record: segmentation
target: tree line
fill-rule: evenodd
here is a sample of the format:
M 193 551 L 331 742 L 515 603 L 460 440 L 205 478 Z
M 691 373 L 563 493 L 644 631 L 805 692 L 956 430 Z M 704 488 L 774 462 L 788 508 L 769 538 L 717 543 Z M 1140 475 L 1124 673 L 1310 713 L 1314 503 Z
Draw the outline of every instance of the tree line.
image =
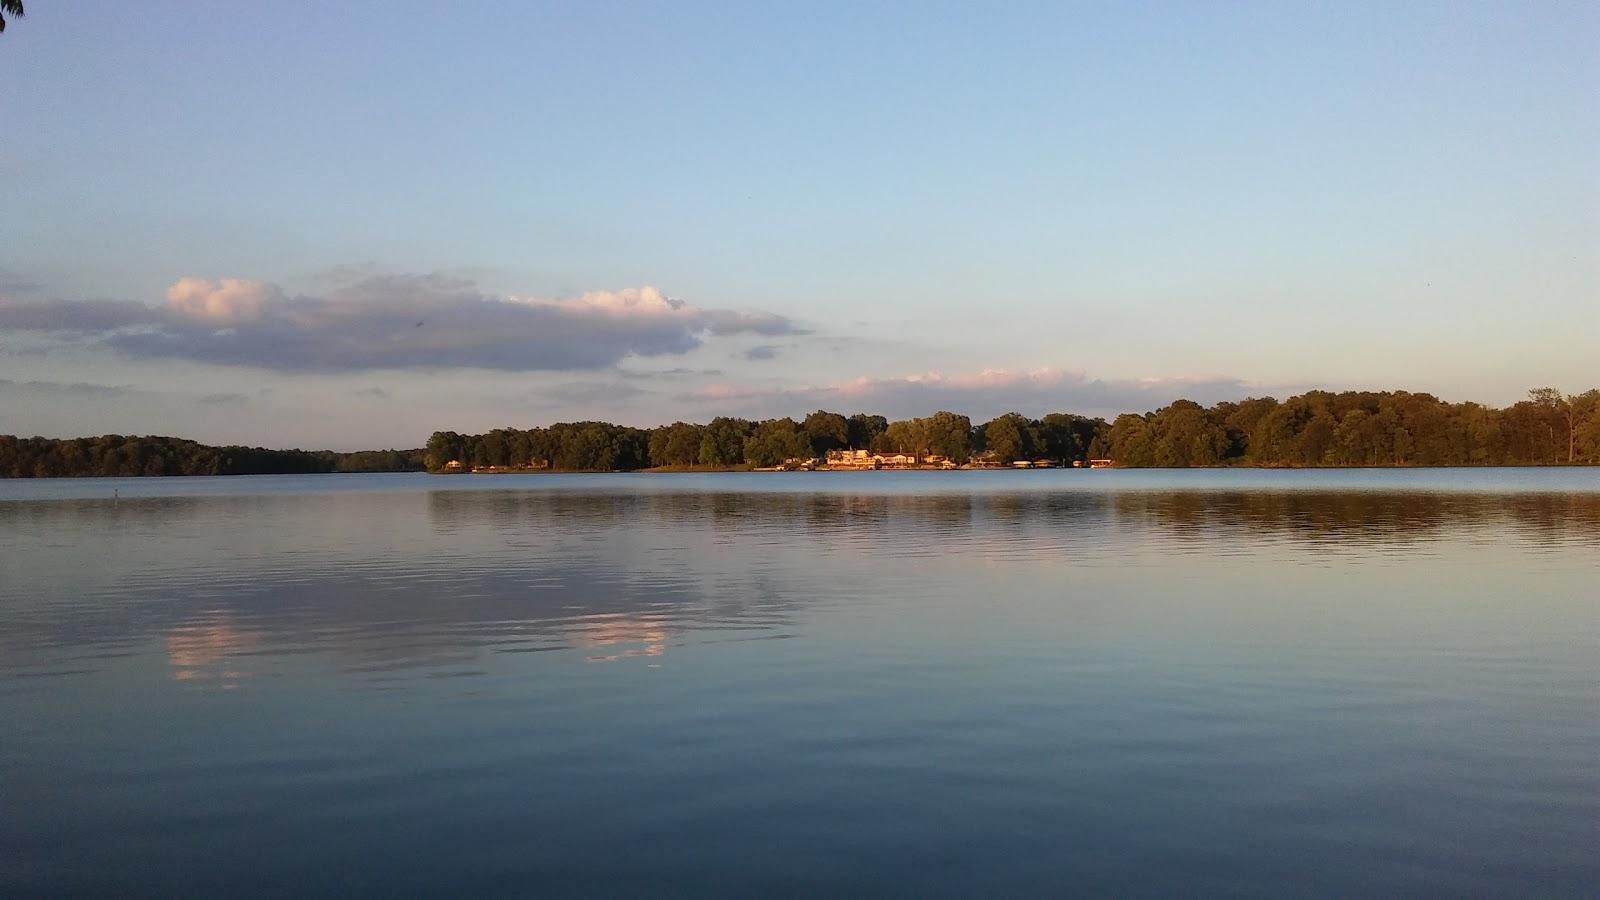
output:
M 1568 396 L 1553 388 L 1531 390 L 1527 399 L 1500 410 L 1473 402 L 1447 403 L 1429 394 L 1404 392 L 1309 392 L 1280 402 L 1270 397 L 1220 403 L 1208 408 L 1181 400 L 1151 414 L 1117 416 L 1103 442 L 1107 454 L 1126 466 L 1199 466 L 1237 464 L 1268 466 L 1413 466 L 1600 464 L 1600 389 Z
M 356 472 L 418 471 L 423 468 L 422 450 L 376 450 L 351 452 L 284 450 L 237 446 L 210 446 L 174 437 L 109 435 L 77 439 L 22 438 L 0 435 L 0 477 L 69 477 L 195 475 L 292 474 Z
M 1061 465 L 1101 457 L 1129 467 L 1253 466 L 1432 466 L 1600 463 L 1600 389 L 1570 396 L 1550 387 L 1531 391 L 1528 399 L 1499 410 L 1473 402 L 1449 403 L 1426 393 L 1312 391 L 1280 401 L 1269 396 L 1205 406 L 1183 399 L 1150 413 L 1118 415 L 1113 421 L 1057 412 L 1036 419 L 1012 412 L 975 426 L 967 416 L 941 410 L 928 417 L 891 421 L 880 415 L 816 411 L 799 421 L 786 417 L 760 421 L 721 416 L 703 424 L 680 422 L 647 430 L 591 420 L 529 429 L 501 428 L 483 434 L 433 433 L 423 456 L 429 471 L 444 471 L 452 460 L 467 468 L 544 468 L 567 471 L 629 471 L 650 468 L 714 468 L 769 467 L 842 449 L 945 457 L 959 464 L 981 457 L 1001 464 L 1046 458 Z
M 1280 401 L 1268 396 L 1205 406 L 1183 399 L 1152 412 L 1119 415 L 1112 421 L 1060 412 L 1034 418 L 1011 412 L 975 426 L 968 417 L 943 410 L 927 417 L 890 421 L 885 416 L 817 411 L 801 419 L 749 420 L 722 416 L 703 424 L 677 422 L 649 430 L 590 420 L 524 429 L 505 428 L 474 435 L 436 431 L 423 449 L 338 452 L 207 445 L 174 437 L 109 435 L 74 439 L 0 437 L 0 477 L 46 477 L 261 474 L 444 470 L 453 459 L 466 467 L 544 468 L 563 471 L 630 471 L 651 468 L 762 468 L 845 448 L 947 458 L 959 464 L 981 457 L 1000 464 L 1045 458 L 1061 464 L 1107 457 L 1122 466 L 1424 466 L 1600 464 L 1600 389 L 1572 395 L 1541 387 L 1520 402 L 1499 409 L 1475 403 L 1447 403 L 1427 393 L 1313 391 Z

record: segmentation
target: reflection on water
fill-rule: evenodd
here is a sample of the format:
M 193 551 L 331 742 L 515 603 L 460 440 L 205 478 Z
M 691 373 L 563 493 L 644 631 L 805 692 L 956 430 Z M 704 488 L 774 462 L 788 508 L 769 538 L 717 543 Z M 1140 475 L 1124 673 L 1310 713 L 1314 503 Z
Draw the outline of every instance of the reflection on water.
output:
M 342 671 L 370 673 L 468 663 L 479 653 L 586 648 L 596 660 L 661 655 L 674 634 L 785 629 L 799 608 L 831 601 L 836 590 L 810 591 L 812 583 L 857 583 L 898 592 L 928 573 L 907 565 L 1026 566 L 1141 564 L 1171 569 L 1184 557 L 1249 557 L 1281 567 L 1319 566 L 1341 557 L 1364 563 L 1417 556 L 1433 545 L 1453 555 L 1480 551 L 1523 560 L 1600 546 L 1600 494 L 1460 494 L 1168 492 L 951 495 L 437 492 L 337 498 L 313 496 L 0 503 L 9 569 L 0 668 L 29 668 L 31 659 L 81 672 L 86 660 L 134 650 L 147 634 L 161 634 L 176 678 L 236 680 L 251 657 L 324 651 L 338 658 Z
M 816 489 L 748 490 L 742 478 L 647 482 L 505 480 L 506 490 L 439 480 L 285 482 L 208 493 L 188 480 L 161 497 L 41 496 L 33 486 L 0 505 L 0 715 L 15 729 L 0 745 L 0 892 L 305 892 L 311 872 L 341 871 L 322 892 L 675 893 L 1059 891 L 1064 886 L 1122 893 L 1594 893 L 1600 799 L 1600 490 L 1351 490 L 1294 476 L 1293 489 L 1060 489 L 1070 481 L 934 481 L 842 479 L 783 482 Z M 217 863 L 202 873 L 183 862 L 201 854 Z M 350 872 L 346 858 L 382 860 Z
M 633 656 L 660 656 L 665 651 L 667 631 L 663 623 L 657 619 L 611 615 L 593 618 L 576 636 L 575 646 L 612 650 L 616 652 L 587 656 L 586 662 L 610 662 Z
M 195 623 L 176 626 L 168 632 L 165 643 L 167 657 L 172 667 L 172 679 L 183 681 L 206 679 L 223 679 L 222 687 L 232 687 L 231 682 L 244 676 L 237 658 L 256 643 L 255 636 L 222 623 L 206 624 Z

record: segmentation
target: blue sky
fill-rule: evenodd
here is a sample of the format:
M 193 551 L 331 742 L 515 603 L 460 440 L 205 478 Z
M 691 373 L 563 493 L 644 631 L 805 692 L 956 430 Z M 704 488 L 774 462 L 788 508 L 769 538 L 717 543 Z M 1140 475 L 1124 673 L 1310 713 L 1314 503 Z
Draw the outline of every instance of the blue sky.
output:
M 916 415 L 947 407 L 983 418 L 1005 410 L 1106 412 L 1316 388 L 1405 388 L 1502 404 L 1543 383 L 1580 391 L 1600 381 L 1600 7 L 1590 3 L 862 5 L 312 4 L 36 2 L 0 39 L 0 434 L 179 433 L 204 440 L 315 446 L 419 445 L 434 428 L 471 430 L 596 416 L 640 425 L 723 414 L 800 414 L 817 407 Z

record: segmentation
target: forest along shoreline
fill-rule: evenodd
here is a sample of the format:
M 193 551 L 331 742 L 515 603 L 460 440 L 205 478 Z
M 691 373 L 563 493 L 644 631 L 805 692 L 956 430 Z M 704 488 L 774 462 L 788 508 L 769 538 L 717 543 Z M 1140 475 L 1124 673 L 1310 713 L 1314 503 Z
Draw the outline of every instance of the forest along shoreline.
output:
M 1312 391 L 1280 401 L 1270 397 L 1221 402 L 1208 407 L 1183 399 L 1148 413 L 1124 413 L 1111 420 L 1058 412 L 1035 419 L 1009 412 L 976 426 L 964 415 L 942 410 L 926 417 L 892 421 L 881 415 L 816 411 L 799 421 L 786 417 L 758 421 L 724 416 L 703 424 L 682 422 L 646 429 L 595 421 L 561 423 L 528 429 L 502 428 L 479 434 L 436 431 L 422 449 L 337 452 L 206 445 L 175 437 L 110 435 L 67 439 L 0 436 L 0 477 L 113 477 L 430 471 L 435 473 L 652 472 L 1030 469 L 1068 467 L 1184 468 L 1189 467 L 1319 468 L 1600 465 L 1600 388 L 1571 396 L 1553 388 L 1539 388 L 1522 401 L 1500 409 L 1472 402 L 1448 403 L 1426 393 Z
M 723 416 L 704 424 L 678 422 L 647 430 L 603 422 L 562 423 L 526 430 L 503 428 L 481 434 L 433 433 L 423 457 L 429 471 L 691 471 L 850 468 L 982 468 L 1051 466 L 1190 467 L 1246 466 L 1268 468 L 1600 464 L 1600 389 L 1573 396 L 1544 387 L 1503 410 L 1476 403 L 1448 403 L 1428 394 L 1404 392 L 1310 392 L 1281 401 L 1269 397 L 1205 406 L 1183 399 L 1148 414 L 1125 413 L 1112 420 L 1056 412 L 1036 419 L 1010 412 L 975 427 L 967 416 L 943 410 L 927 417 L 891 421 L 880 415 L 816 411 L 799 421 L 786 417 L 759 421 Z M 841 466 L 840 453 L 877 457 L 875 465 L 854 459 Z

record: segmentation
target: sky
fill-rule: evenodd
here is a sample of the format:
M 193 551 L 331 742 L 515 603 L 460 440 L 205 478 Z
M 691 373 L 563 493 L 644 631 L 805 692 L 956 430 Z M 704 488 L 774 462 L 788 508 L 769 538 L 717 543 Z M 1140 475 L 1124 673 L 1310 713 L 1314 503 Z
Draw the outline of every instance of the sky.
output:
M 723 415 L 796 417 L 816 408 L 890 415 L 1148 411 L 1180 397 L 1207 402 L 1315 389 L 1405 389 L 1503 405 L 1546 383 L 1576 392 L 1600 383 L 1600 5 L 1585 3 L 733 4 L 37 2 L 0 37 L 0 434 L 174 434 L 209 442 L 344 449 L 421 446 L 429 434 L 596 418 L 643 426 Z

